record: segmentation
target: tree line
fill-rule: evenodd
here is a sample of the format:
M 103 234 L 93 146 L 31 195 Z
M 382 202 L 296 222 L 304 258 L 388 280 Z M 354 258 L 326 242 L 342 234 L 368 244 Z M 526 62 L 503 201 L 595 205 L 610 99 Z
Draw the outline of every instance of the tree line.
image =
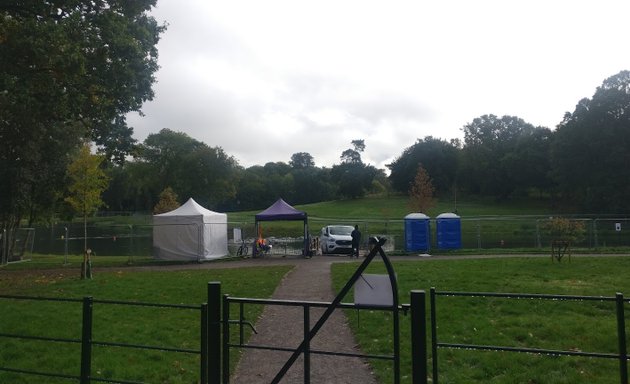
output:
M 232 211 L 265 208 L 280 197 L 294 204 L 303 204 L 338 199 L 361 197 L 369 193 L 380 193 L 386 191 L 389 183 L 385 172 L 363 162 L 361 154 L 365 149 L 364 140 L 359 139 L 351 141 L 351 146 L 340 155 L 340 163 L 329 168 L 315 166 L 314 158 L 307 152 L 295 152 L 288 162 L 270 162 L 245 168 L 239 165 L 237 159 L 228 155 L 221 147 L 211 147 L 183 133 L 163 128 L 159 133 L 150 134 L 141 144 L 137 145 L 133 160 L 110 166 L 111 177 L 110 187 L 104 192 L 103 198 L 109 209 L 120 211 L 151 211 L 158 201 L 159 195 L 168 188 L 183 200 L 192 197 L 200 204 L 211 209 Z
M 486 196 L 502 200 L 517 196 L 543 196 L 549 199 L 553 209 L 566 212 L 626 214 L 630 212 L 630 161 L 630 71 L 624 70 L 604 80 L 592 97 L 580 100 L 572 113 L 567 112 L 554 131 L 546 127 L 536 127 L 515 116 L 482 115 L 463 127 L 464 139 L 447 141 L 431 137 L 420 138 L 389 165 L 392 188 L 403 193 L 407 191 L 421 164 L 430 176 L 437 195 L 445 197 L 457 194 Z
M 317 167 L 312 156 L 304 152 L 294 153 L 288 162 L 271 162 L 246 168 L 239 166 L 238 161 L 217 147 L 213 148 L 182 133 L 166 129 L 151 135 L 138 146 L 135 159 L 111 169 L 114 176 L 105 197 L 110 208 L 118 210 L 150 210 L 160 192 L 169 186 L 184 199 L 191 195 L 204 206 L 222 210 L 247 210 L 264 208 L 280 196 L 294 204 L 361 197 L 370 194 L 394 193 L 411 194 L 420 168 L 425 172 L 431 189 L 438 198 L 454 199 L 458 196 L 482 196 L 502 200 L 523 196 L 547 198 L 555 211 L 589 213 L 626 213 L 630 212 L 630 140 L 630 71 L 623 71 L 604 80 L 592 97 L 580 100 L 572 114 L 567 112 L 554 131 L 546 127 L 537 127 L 516 116 L 482 115 L 461 128 L 465 138 L 449 140 L 429 136 L 419 139 L 408 147 L 387 166 L 389 173 L 363 162 L 361 156 L 366 146 L 362 139 L 353 140 L 350 147 L 341 153 L 338 164 L 329 167 Z
M 630 108 L 630 71 L 622 71 L 604 81 L 592 97 L 580 100 L 574 112 L 566 114 L 555 130 L 544 127 L 536 127 L 516 116 L 483 115 L 474 119 L 463 127 L 464 140 L 447 140 L 430 136 L 419 139 L 407 148 L 387 166 L 389 173 L 363 162 L 361 155 L 366 149 L 364 141 L 360 139 L 351 141 L 351 147 L 340 154 L 339 163 L 329 167 L 317 167 L 312 156 L 304 152 L 294 153 L 288 162 L 271 162 L 246 168 L 239 166 L 238 161 L 218 147 L 211 147 L 182 133 L 166 129 L 148 136 L 145 141 L 137 146 L 134 160 L 111 167 L 112 181 L 104 196 L 110 210 L 151 210 L 160 192 L 169 187 L 182 198 L 193 197 L 204 206 L 222 210 L 246 210 L 264 208 L 280 196 L 295 205 L 330 200 L 361 197 L 369 194 L 396 193 L 409 194 L 420 168 L 426 171 L 436 196 L 451 199 L 458 194 L 490 197 L 500 200 L 523 196 L 546 197 L 556 210 L 605 213 L 630 213 L 630 203 L 627 198 L 630 188 Z

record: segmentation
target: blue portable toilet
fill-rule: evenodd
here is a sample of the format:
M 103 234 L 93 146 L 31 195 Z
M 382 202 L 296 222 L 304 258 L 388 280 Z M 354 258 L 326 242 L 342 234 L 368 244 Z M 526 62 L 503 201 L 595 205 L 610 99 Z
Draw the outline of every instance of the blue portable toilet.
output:
M 427 215 L 420 213 L 410 213 L 404 217 L 404 231 L 405 251 L 409 252 L 426 251 L 430 249 L 430 221 Z
M 457 249 L 461 248 L 461 220 L 459 216 L 453 213 L 442 213 L 436 217 L 436 223 L 437 243 L 438 249 Z

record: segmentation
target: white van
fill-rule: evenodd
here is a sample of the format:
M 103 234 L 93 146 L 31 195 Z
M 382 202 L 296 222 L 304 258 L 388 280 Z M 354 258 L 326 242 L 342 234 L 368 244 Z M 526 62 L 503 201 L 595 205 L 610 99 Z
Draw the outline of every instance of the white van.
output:
M 352 239 L 351 234 L 354 229 L 354 226 L 344 225 L 330 225 L 322 228 L 320 235 L 320 243 L 322 254 L 335 253 L 352 253 Z

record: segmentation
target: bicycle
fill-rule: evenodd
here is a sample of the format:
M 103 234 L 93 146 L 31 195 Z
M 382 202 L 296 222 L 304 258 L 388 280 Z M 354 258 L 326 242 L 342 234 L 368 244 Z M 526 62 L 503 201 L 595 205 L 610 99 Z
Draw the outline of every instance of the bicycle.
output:
M 249 247 L 247 245 L 244 240 L 242 240 L 242 244 L 239 247 L 237 251 L 237 256 L 244 256 L 248 255 L 249 251 Z

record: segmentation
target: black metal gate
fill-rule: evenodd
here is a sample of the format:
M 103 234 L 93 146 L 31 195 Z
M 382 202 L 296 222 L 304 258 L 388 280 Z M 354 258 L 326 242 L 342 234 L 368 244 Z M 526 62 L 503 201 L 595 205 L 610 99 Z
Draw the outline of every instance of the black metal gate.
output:
M 229 371 L 230 365 L 229 352 L 230 348 L 248 348 L 272 350 L 291 352 L 290 356 L 271 382 L 278 384 L 301 354 L 303 357 L 304 384 L 310 383 L 310 357 L 314 354 L 321 354 L 350 357 L 360 357 L 374 359 L 392 360 L 395 384 L 400 383 L 400 361 L 399 350 L 400 342 L 399 329 L 400 325 L 399 314 L 402 308 L 398 301 L 398 290 L 395 274 L 391 263 L 381 247 L 387 239 L 382 238 L 376 240 L 372 249 L 331 303 L 306 301 L 274 300 L 230 297 L 226 295 L 223 299 L 222 312 L 223 336 L 222 345 L 223 365 L 222 370 L 223 384 L 229 383 Z M 351 308 L 359 310 L 378 310 L 391 312 L 393 321 L 393 350 L 391 355 L 358 354 L 312 349 L 310 343 L 335 310 L 340 308 Z M 243 328 L 247 326 L 252 327 L 251 323 L 245 318 L 243 307 L 247 304 L 290 306 L 302 307 L 304 315 L 303 319 L 304 329 L 303 341 L 294 349 L 262 345 L 252 345 L 245 342 Z M 381 256 L 387 271 L 392 292 L 392 304 L 388 306 L 374 305 L 356 305 L 341 302 L 363 273 L 377 254 Z M 421 304 L 422 314 L 417 315 L 419 333 L 415 332 L 422 342 L 417 343 L 426 357 L 426 341 L 424 306 L 424 292 L 421 292 L 421 299 L 415 299 L 412 292 L 412 305 L 414 300 Z M 310 327 L 310 308 L 325 308 L 324 312 L 314 325 Z M 235 341 L 230 340 L 230 328 L 233 324 L 239 327 L 239 338 Z M 237 319 L 230 319 L 230 305 L 239 305 L 239 315 Z M 424 378 L 426 383 L 426 373 L 419 375 Z M 412 310 L 412 322 L 414 315 Z M 426 362 L 424 366 L 426 371 Z

